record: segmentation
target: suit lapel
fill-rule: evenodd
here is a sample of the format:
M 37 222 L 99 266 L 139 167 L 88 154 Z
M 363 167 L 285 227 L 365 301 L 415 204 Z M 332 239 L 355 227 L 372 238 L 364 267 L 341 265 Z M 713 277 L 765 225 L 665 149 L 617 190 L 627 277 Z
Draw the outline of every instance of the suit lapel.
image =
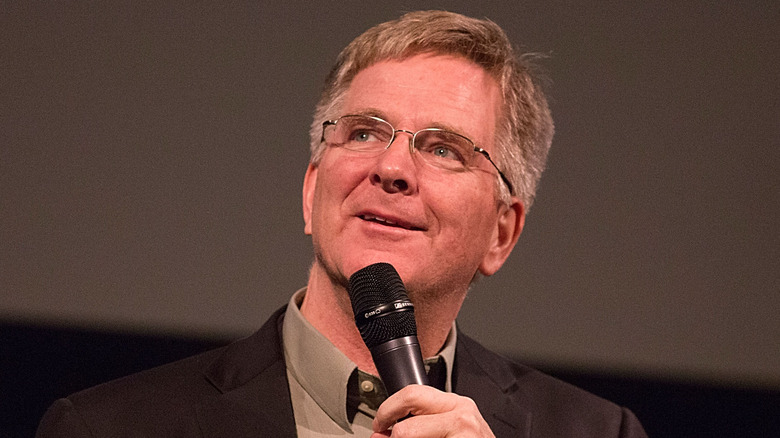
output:
M 281 322 L 286 308 L 282 308 L 269 318 L 260 330 L 251 336 L 230 345 L 206 371 L 206 379 L 221 393 L 217 396 L 202 400 L 197 409 L 199 424 L 205 438 L 255 438 L 259 436 L 295 436 L 296 432 L 281 342 Z M 518 383 L 504 361 L 463 334 L 458 332 L 455 366 L 453 373 L 453 389 L 456 393 L 473 398 L 496 437 L 530 437 L 532 417 L 531 413 L 516 402 L 513 394 L 518 391 Z
M 260 330 L 253 335 L 228 346 L 224 353 L 206 370 L 206 378 L 221 392 L 218 396 L 202 402 L 198 409 L 198 420 L 204 437 L 214 438 L 221 437 L 244 438 L 263 436 L 295 436 L 296 432 L 284 359 L 281 347 L 280 327 L 284 312 L 284 307 L 271 316 Z
M 512 396 L 518 389 L 517 382 L 505 363 L 497 358 L 494 353 L 490 352 L 471 339 L 459 332 L 456 353 L 455 367 L 453 371 L 453 384 L 454 392 L 472 398 L 479 408 L 484 418 L 488 423 L 496 437 L 530 437 L 532 417 L 531 412 L 521 407 Z

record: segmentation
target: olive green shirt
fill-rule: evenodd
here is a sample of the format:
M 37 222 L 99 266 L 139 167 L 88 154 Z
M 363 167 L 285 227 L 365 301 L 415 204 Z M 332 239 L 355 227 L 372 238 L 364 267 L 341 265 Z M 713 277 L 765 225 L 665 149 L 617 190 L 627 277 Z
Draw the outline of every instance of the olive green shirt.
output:
M 308 322 L 299 310 L 305 294 L 305 288 L 296 292 L 291 299 L 285 314 L 282 330 L 282 338 L 291 398 L 298 436 L 303 438 L 345 436 L 368 437 L 372 434 L 372 422 L 377 408 L 387 396 L 384 386 L 378 377 L 357 369 L 356 365 Z M 439 355 L 425 360 L 431 384 L 449 392 L 451 391 L 451 378 L 456 342 L 456 332 L 454 323 Z

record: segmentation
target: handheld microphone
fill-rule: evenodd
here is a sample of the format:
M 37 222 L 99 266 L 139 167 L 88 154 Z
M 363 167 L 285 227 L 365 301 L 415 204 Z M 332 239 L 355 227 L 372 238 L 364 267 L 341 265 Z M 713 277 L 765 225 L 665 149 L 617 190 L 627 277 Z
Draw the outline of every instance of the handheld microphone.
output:
M 403 282 L 394 267 L 387 263 L 375 263 L 356 272 L 350 277 L 348 290 L 357 326 L 366 345 L 369 349 L 376 367 L 389 395 L 410 384 L 428 385 L 428 381 L 417 336 L 413 305 L 407 295 Z

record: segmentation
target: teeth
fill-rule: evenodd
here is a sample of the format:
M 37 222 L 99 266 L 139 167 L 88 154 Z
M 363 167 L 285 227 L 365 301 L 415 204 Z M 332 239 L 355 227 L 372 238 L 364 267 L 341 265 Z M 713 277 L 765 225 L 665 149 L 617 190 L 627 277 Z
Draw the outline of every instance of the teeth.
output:
M 365 215 L 364 218 L 366 220 L 371 220 L 387 224 L 388 225 L 396 225 L 396 223 L 387 219 L 371 215 Z

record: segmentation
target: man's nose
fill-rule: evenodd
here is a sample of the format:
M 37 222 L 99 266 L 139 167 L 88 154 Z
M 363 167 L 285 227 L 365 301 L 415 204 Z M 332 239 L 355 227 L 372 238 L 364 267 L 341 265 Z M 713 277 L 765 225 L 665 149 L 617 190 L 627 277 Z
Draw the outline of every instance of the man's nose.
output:
M 405 130 L 397 130 L 393 140 L 386 149 L 379 157 L 377 161 L 376 166 L 370 177 L 372 183 L 381 185 L 384 190 L 389 193 L 396 193 L 411 194 L 417 191 L 417 169 L 413 157 L 412 139 L 415 133 Z M 407 142 L 403 137 L 409 136 Z

